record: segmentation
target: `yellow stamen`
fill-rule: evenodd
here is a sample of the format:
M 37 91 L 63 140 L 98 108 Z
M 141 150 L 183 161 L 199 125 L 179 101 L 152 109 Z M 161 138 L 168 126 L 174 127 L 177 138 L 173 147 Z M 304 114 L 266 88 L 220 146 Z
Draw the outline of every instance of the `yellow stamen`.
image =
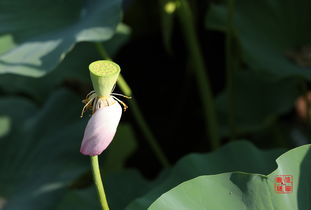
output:
M 92 109 L 92 103 L 97 96 L 95 92 L 96 91 L 91 91 L 91 92 L 87 94 L 86 98 L 83 101 L 82 99 L 83 104 L 84 102 L 85 104 L 81 112 L 81 113 L 80 117 L 82 118 L 84 113 L 88 110 L 91 109 Z
M 121 100 L 114 96 L 111 96 L 121 104 L 123 105 L 123 108 L 124 112 L 127 110 L 128 106 Z
M 132 97 L 121 94 L 117 93 L 111 93 L 111 95 L 115 95 L 123 97 L 129 99 L 133 98 Z
M 114 96 L 115 95 L 123 97 L 129 99 L 131 99 L 131 97 L 123 95 L 124 94 L 115 93 L 111 93 L 111 95 L 109 96 L 97 96 L 96 92 L 94 90 L 87 94 L 86 98 L 81 101 L 85 104 L 81 112 L 81 113 L 80 117 L 82 118 L 84 113 L 89 110 L 92 110 L 93 115 L 94 114 L 96 110 L 97 108 L 98 110 L 99 100 L 104 101 L 106 101 L 107 105 L 109 106 L 115 103 L 111 103 L 108 99 L 111 97 L 121 104 L 123 106 L 123 110 L 126 111 L 128 107 L 123 101 Z

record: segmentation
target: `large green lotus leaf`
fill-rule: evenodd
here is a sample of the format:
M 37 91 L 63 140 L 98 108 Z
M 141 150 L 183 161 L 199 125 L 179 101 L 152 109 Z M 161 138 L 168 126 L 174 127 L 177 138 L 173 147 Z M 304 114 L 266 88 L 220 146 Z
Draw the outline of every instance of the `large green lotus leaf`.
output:
M 93 1 L 89 0 L 74 0 L 64 1 L 60 0 L 54 1 L 26 0 L 19 0 L 15 1 L 7 0 L 0 1 L 0 34 L 13 36 L 14 44 L 8 51 L 0 55 L 0 73 L 12 73 L 36 77 L 42 76 L 46 73 L 55 68 L 58 64 L 74 46 L 77 42 L 88 41 L 96 42 L 108 40 L 113 36 L 115 29 L 121 18 L 121 0 L 97 0 Z
M 299 88 L 299 81 L 292 79 L 275 80 L 265 77 L 258 72 L 248 71 L 239 71 L 234 78 L 234 102 L 236 134 L 244 134 L 250 132 L 256 132 L 266 127 L 275 121 L 277 117 L 291 110 L 296 100 L 300 93 Z M 226 91 L 220 94 L 216 100 L 216 105 L 222 129 L 222 134 L 226 136 L 229 134 L 228 121 L 228 97 Z
M 96 59 L 102 59 L 96 50 L 95 45 L 92 43 L 83 42 L 76 45 L 72 51 L 68 53 L 66 57 L 55 70 L 39 78 L 28 77 L 15 74 L 6 74 L 0 75 L 0 87 L 4 92 L 13 94 L 20 93 L 28 95 L 34 98 L 38 101 L 44 101 L 47 96 L 58 86 L 65 84 L 66 85 L 72 85 L 76 88 L 82 87 L 90 83 L 89 76 L 88 65 Z M 125 24 L 119 24 L 113 37 L 107 41 L 103 42 L 103 44 L 109 55 L 115 55 L 118 50 L 129 38 L 130 30 Z
M 41 210 L 46 210 L 53 209 L 63 193 L 66 186 L 79 176 L 86 171 L 88 164 L 88 159 L 83 156 L 79 153 L 79 147 L 86 121 L 79 119 L 80 109 L 80 99 L 73 93 L 63 90 L 58 90 L 46 102 L 41 109 L 36 108 L 32 103 L 20 97 L 8 98 L 2 98 L 0 101 L 0 116 L 4 116 L 8 118 L 11 123 L 8 131 L 0 140 L 0 195 L 2 206 L 6 210 L 31 210 L 36 209 Z
M 171 170 L 167 172 L 167 175 L 161 178 L 154 189 L 152 190 L 144 196 L 132 202 L 125 210 L 146 210 L 151 204 L 154 201 L 162 194 L 183 182 L 201 175 L 214 174 L 232 171 L 242 171 L 254 173 L 267 173 L 276 168 L 274 161 L 284 150 L 261 151 L 248 142 L 244 141 L 238 141 L 226 145 L 218 150 L 209 154 L 191 154 L 181 159 Z
M 134 199 L 144 194 L 148 190 L 150 189 L 150 183 L 145 180 L 137 171 L 131 170 L 126 170 L 121 172 L 113 173 L 103 177 L 105 185 L 105 189 L 107 196 L 108 202 L 111 209 L 116 210 L 123 210 L 128 203 Z M 76 190 L 69 191 L 61 202 L 57 210 L 65 210 L 69 209 L 82 210 L 86 210 L 90 209 L 95 210 L 101 210 L 99 203 L 98 196 L 95 187 L 91 187 L 86 189 Z
M 269 175 L 252 174 L 239 172 L 234 172 L 216 175 L 202 176 L 185 182 L 164 194 L 147 209 L 152 210 L 167 210 L 172 209 L 187 210 L 230 209 L 234 210 L 249 209 L 282 210 L 306 210 L 310 209 L 310 191 L 311 185 L 310 180 L 311 170 L 310 166 L 311 162 L 311 145 L 305 145 L 289 151 L 281 156 L 277 160 L 278 168 Z M 293 176 L 292 192 L 283 194 L 277 193 L 275 187 L 276 177 L 280 175 L 289 175 Z M 283 179 L 284 184 L 287 181 Z
M 310 68 L 302 67 L 297 65 L 286 56 L 289 52 L 295 50 L 295 48 L 305 46 L 311 44 L 311 30 L 309 25 L 311 1 L 307 0 L 300 0 L 296 1 L 288 0 L 277 0 L 273 1 L 267 0 L 258 0 L 254 1 L 238 0 L 236 3 L 236 13 L 234 24 L 235 32 L 243 50 L 243 58 L 252 69 L 263 71 L 278 78 L 282 78 L 294 76 L 302 77 L 311 81 L 311 73 Z M 226 30 L 226 8 L 222 5 L 216 5 L 212 4 L 208 12 L 206 22 L 208 28 L 219 30 Z M 308 59 L 306 54 L 303 56 Z M 305 62 L 310 62 L 310 59 Z

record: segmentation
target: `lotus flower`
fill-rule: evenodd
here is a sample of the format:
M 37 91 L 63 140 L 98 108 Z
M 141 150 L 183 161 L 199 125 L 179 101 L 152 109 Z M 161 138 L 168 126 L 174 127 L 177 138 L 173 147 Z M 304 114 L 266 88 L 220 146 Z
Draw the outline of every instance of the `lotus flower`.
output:
M 111 142 L 116 132 L 122 113 L 122 109 L 120 105 L 115 100 L 112 105 L 100 107 L 101 108 L 97 109 L 90 119 L 86 127 L 80 150 L 81 153 L 85 155 L 93 156 L 101 154 L 108 146 Z

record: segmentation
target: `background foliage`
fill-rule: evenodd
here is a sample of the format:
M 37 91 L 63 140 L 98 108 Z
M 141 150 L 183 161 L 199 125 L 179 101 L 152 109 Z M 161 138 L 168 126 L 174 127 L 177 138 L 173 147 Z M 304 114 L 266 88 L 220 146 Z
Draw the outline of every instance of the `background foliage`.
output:
M 310 209 L 310 199 L 306 192 L 310 187 L 310 146 L 306 145 L 286 152 L 295 147 L 309 143 L 310 131 L 309 105 L 311 101 L 307 96 L 311 76 L 310 35 L 309 25 L 311 4 L 309 0 L 292 1 L 288 0 L 227 1 L 145 0 L 80 0 L 76 1 L 2 0 L 0 6 L 0 210 L 27 210 L 100 209 L 89 166 L 88 158 L 78 153 L 88 115 L 80 120 L 81 100 L 92 89 L 87 68 L 92 61 L 111 58 L 121 66 L 122 74 L 115 91 L 134 96 L 128 103 L 130 110 L 124 113 L 115 138 L 110 146 L 100 157 L 105 186 L 111 209 L 137 210 L 142 209 L 222 209 L 236 206 L 236 209 Z M 281 173 L 294 175 L 294 192 L 282 198 L 272 190 L 274 176 Z M 221 202 L 225 193 L 228 202 Z M 289 204 L 283 207 L 285 198 Z M 258 194 L 261 200 L 255 199 Z

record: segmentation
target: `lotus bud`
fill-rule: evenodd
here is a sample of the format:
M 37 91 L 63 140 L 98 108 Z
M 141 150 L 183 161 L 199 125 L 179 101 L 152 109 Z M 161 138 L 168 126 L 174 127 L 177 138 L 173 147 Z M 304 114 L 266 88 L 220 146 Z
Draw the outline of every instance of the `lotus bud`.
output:
M 81 116 L 83 115 L 83 113 L 89 109 L 91 109 L 93 114 L 87 124 L 81 146 L 80 151 L 83 155 L 95 156 L 100 154 L 108 147 L 112 140 L 116 132 L 122 113 L 122 109 L 119 103 L 125 104 L 114 96 L 112 96 L 112 92 L 117 79 L 120 72 L 120 67 L 112 61 L 103 60 L 91 63 L 89 67 L 90 71 L 91 80 L 95 91 L 90 92 L 87 96 L 85 100 L 82 101 L 85 103 Z M 124 105 L 124 110 L 128 107 Z
M 121 117 L 122 111 L 121 105 L 112 99 L 115 102 L 111 105 L 102 107 L 96 110 L 90 119 L 86 127 L 81 147 L 80 152 L 85 155 L 95 156 L 101 154 L 108 146 L 111 142 L 115 134 Z

